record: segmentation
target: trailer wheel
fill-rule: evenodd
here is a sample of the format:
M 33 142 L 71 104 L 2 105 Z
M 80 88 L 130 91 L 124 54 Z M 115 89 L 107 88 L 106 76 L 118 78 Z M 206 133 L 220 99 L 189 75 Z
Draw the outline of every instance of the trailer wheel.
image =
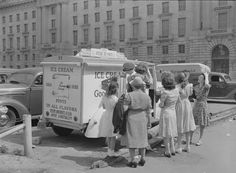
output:
M 66 128 L 53 125 L 52 128 L 55 134 L 57 134 L 59 136 L 67 136 L 71 134 L 73 130 L 73 129 Z
M 6 128 L 14 126 L 16 123 L 16 116 L 15 112 L 11 109 L 9 108 L 7 113 L 5 114 L 0 115 L 0 125 L 1 129 L 2 127 Z

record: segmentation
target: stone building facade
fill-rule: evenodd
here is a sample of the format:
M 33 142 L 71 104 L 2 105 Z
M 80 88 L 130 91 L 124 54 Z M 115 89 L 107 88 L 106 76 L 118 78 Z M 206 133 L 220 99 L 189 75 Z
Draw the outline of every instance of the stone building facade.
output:
M 188 0 L 160 0 L 158 1 L 148 0 L 44 0 L 2 0 L 0 3 L 0 26 L 5 27 L 5 34 L 0 33 L 0 56 L 1 66 L 8 67 L 19 68 L 31 66 L 38 66 L 40 61 L 45 57 L 50 55 L 67 54 L 72 55 L 77 53 L 82 48 L 99 48 L 103 47 L 122 52 L 130 59 L 136 59 L 159 63 L 201 62 L 211 67 L 212 71 L 216 71 L 229 73 L 234 78 L 236 78 L 236 17 L 236 1 L 218 0 L 207 1 L 203 0 L 194 1 Z M 31 23 L 36 22 L 36 31 L 29 30 L 28 34 L 29 40 L 27 49 L 17 49 L 17 36 L 22 37 L 20 42 L 24 45 L 25 34 L 14 33 L 18 24 L 24 28 L 24 24 L 32 25 Z M 28 17 L 28 20 L 23 20 L 26 11 L 29 16 L 35 9 L 37 18 L 32 18 Z M 2 19 L 5 15 L 5 21 L 9 19 L 12 14 L 13 21 L 2 24 Z M 33 35 L 36 35 L 36 48 L 32 49 Z M 8 34 L 9 26 L 13 26 L 13 34 Z M 23 21 L 16 21 L 18 12 L 20 14 Z M 3 44 L 5 44 L 5 49 L 3 50 Z

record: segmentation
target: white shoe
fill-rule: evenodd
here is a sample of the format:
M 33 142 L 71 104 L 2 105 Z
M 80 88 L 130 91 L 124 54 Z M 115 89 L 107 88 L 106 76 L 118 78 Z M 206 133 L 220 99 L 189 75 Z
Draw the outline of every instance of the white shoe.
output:
M 182 150 L 184 150 L 180 147 L 176 149 L 176 153 L 182 153 Z
M 186 147 L 182 150 L 185 152 L 188 152 L 189 154 L 190 150 L 190 147 Z

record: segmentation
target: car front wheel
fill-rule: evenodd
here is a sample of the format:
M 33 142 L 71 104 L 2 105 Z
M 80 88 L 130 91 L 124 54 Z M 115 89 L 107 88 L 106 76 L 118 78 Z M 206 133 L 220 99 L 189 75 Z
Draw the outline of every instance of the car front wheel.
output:
M 14 126 L 16 123 L 16 116 L 15 112 L 11 109 L 7 109 L 9 110 L 5 113 L 1 113 L 0 118 L 0 128 L 4 128 L 3 127 L 5 128 Z

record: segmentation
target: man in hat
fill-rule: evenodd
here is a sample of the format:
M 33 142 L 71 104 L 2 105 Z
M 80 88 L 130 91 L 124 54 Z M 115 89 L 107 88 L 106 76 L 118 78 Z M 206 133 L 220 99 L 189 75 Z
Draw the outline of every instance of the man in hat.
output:
M 123 72 L 125 73 L 126 77 L 127 88 L 127 92 L 131 92 L 132 91 L 132 87 L 130 85 L 131 80 L 132 82 L 132 77 L 135 73 L 134 68 L 135 70 L 135 66 L 134 63 L 130 62 L 127 62 L 123 64 Z

